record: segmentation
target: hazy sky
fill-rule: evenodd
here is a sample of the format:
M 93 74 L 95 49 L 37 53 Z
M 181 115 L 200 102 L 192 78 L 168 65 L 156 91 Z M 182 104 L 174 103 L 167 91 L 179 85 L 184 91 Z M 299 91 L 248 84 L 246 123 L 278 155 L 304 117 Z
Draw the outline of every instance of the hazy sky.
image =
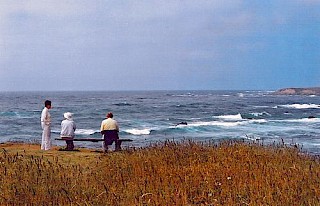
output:
M 320 0 L 272 0 L 268 1 L 252 0 L 62 0 L 0 0 L 0 91 L 23 90 L 143 90 L 208 89 L 216 90 L 225 89 L 247 89 L 272 90 L 284 87 L 299 87 L 320 86 Z

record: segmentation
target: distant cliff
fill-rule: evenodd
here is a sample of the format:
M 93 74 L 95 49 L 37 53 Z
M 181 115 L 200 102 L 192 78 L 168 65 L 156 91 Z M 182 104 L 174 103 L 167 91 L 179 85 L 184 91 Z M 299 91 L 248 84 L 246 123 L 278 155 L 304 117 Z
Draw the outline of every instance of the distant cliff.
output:
M 311 88 L 284 88 L 279 90 L 275 92 L 275 94 L 280 95 L 320 95 L 320 87 L 315 87 Z

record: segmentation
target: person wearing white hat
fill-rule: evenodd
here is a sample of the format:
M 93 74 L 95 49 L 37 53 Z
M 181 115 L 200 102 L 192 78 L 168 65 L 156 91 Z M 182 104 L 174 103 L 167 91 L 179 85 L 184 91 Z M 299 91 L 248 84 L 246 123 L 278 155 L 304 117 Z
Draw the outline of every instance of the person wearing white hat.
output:
M 75 136 L 76 125 L 74 121 L 73 120 L 73 114 L 69 112 L 64 113 L 64 119 L 61 123 L 61 131 L 60 135 L 62 139 L 66 139 L 66 143 L 67 145 L 65 149 L 65 150 L 72 151 L 74 148 L 73 139 Z

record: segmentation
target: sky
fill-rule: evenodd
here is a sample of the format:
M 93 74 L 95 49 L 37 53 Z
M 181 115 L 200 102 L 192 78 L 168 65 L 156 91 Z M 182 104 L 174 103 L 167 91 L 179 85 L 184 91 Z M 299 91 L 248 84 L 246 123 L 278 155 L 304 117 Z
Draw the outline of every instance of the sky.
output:
M 0 91 L 56 91 L 129 90 L 274 90 L 287 87 L 309 87 L 320 86 L 320 0 L 272 0 L 268 1 L 252 0 L 66 0 L 62 1 L 50 0 L 0 0 Z

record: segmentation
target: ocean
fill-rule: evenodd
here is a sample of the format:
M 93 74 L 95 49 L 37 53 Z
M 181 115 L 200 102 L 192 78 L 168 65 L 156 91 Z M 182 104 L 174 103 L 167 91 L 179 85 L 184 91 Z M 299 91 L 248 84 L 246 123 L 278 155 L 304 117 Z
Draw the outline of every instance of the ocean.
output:
M 100 138 L 100 125 L 107 112 L 112 111 L 120 127 L 120 137 L 133 139 L 135 141 L 123 144 L 132 147 L 142 147 L 167 140 L 191 140 L 203 142 L 227 140 L 231 139 L 235 140 L 256 141 L 266 144 L 281 143 L 292 145 L 297 144 L 303 151 L 313 154 L 320 154 L 320 96 L 283 96 L 275 95 L 270 91 L 114 91 L 100 92 L 0 92 L 0 143 L 13 142 L 40 143 L 42 130 L 40 124 L 40 116 L 46 99 L 52 100 L 52 108 L 50 112 L 52 119 L 52 139 L 59 137 L 60 129 L 60 124 L 63 119 L 63 113 L 70 112 L 74 114 L 74 120 L 77 126 L 76 134 L 77 138 Z M 100 148 L 102 144 L 87 142 L 75 142 L 75 147 Z M 64 142 L 52 140 L 54 145 L 63 146 Z

